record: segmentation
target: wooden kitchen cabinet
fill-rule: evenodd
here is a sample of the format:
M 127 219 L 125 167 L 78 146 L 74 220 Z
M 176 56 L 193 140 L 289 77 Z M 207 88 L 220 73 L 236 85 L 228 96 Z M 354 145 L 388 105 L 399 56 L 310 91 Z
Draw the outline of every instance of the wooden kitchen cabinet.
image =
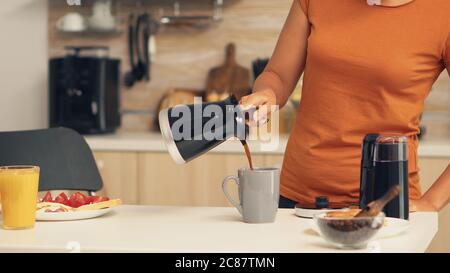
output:
M 222 193 L 222 180 L 229 175 L 236 175 L 239 168 L 249 165 L 244 155 L 236 154 L 207 154 L 185 165 L 176 165 L 167 153 L 141 153 L 139 156 L 139 195 L 140 204 L 155 205 L 203 206 L 230 206 Z M 256 155 L 253 158 L 255 166 L 262 165 L 265 157 Z M 230 183 L 230 193 L 237 199 L 237 188 Z
M 194 194 L 189 190 L 192 185 L 193 184 L 188 181 L 193 179 L 193 165 L 185 165 L 177 166 L 167 153 L 141 153 L 138 157 L 138 165 L 139 179 L 138 183 L 140 204 L 163 205 L 186 205 L 190 204 L 192 199 L 190 195 Z
M 113 152 L 95 152 L 94 156 L 102 178 L 104 186 L 98 194 L 114 198 L 121 198 L 125 204 L 138 204 L 138 173 L 137 169 L 138 165 L 138 158 L 137 153 Z
M 443 172 L 450 162 L 450 158 L 433 158 L 420 158 L 419 163 L 421 181 L 422 191 L 424 193 L 440 175 Z M 438 232 L 435 237 L 427 251 L 428 252 L 450 252 L 450 204 L 439 213 L 439 225 Z

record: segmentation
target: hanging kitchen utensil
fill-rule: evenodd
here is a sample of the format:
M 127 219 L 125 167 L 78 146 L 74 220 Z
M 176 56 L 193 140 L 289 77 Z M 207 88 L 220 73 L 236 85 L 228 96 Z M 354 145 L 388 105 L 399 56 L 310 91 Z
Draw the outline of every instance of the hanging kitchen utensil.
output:
M 138 17 L 135 32 L 135 44 L 137 56 L 136 72 L 135 75 L 137 82 L 143 79 L 147 72 L 148 66 L 148 61 L 149 63 L 148 56 L 145 52 L 147 52 L 148 44 L 148 40 L 145 36 L 145 30 L 148 26 L 148 14 L 144 13 Z
M 125 76 L 125 85 L 128 87 L 132 87 L 135 83 L 135 82 L 143 80 L 150 81 L 151 54 L 150 43 L 151 36 L 157 32 L 157 26 L 155 22 L 147 12 L 138 16 L 136 21 L 134 15 L 130 15 L 129 20 L 128 32 L 129 48 L 129 54 L 131 69 Z
M 250 82 L 250 70 L 237 64 L 236 57 L 236 48 L 235 44 L 231 43 L 226 46 L 226 54 L 225 61 L 221 66 L 211 69 L 208 76 L 206 89 L 207 93 L 207 101 L 216 101 L 222 99 L 232 93 L 239 101 L 242 96 L 246 95 L 251 91 Z
M 154 38 L 157 33 L 159 29 L 159 24 L 153 18 L 149 13 L 148 15 L 143 35 L 144 43 L 144 56 L 147 65 L 146 68 L 145 80 L 150 82 L 151 78 L 151 73 L 152 53 L 157 51 L 155 50 L 156 44 Z
M 136 20 L 134 14 L 130 14 L 128 20 L 128 43 L 129 55 L 130 67 L 130 71 L 126 72 L 124 80 L 125 86 L 129 87 L 133 86 L 136 80 L 136 65 L 134 45 L 134 40 L 135 32 L 134 34 L 135 22 Z

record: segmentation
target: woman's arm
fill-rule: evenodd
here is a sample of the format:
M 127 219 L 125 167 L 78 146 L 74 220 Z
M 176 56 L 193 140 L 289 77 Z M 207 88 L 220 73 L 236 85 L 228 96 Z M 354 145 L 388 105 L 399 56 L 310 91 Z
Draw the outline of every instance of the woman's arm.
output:
M 450 163 L 444 172 L 425 194 L 418 200 L 411 200 L 411 210 L 416 211 L 438 211 L 445 207 L 450 201 Z M 444 48 L 443 57 L 443 62 L 450 77 L 450 31 Z
M 275 105 L 284 106 L 295 87 L 304 69 L 306 57 L 307 41 L 310 31 L 310 26 L 307 17 L 300 6 L 298 0 L 295 0 L 292 5 L 290 11 L 280 35 L 275 50 L 267 66 L 255 82 L 252 94 L 242 98 L 241 104 L 244 108 L 265 105 Z
M 420 200 L 414 200 L 416 201 L 411 200 L 411 211 L 438 211 L 444 208 L 450 201 L 450 163 L 444 172 L 431 187 L 422 197 Z
M 276 102 L 281 108 L 285 103 L 294 89 L 304 69 L 306 59 L 307 41 L 310 31 L 310 26 L 307 17 L 300 7 L 298 1 L 296 0 L 292 5 L 289 15 L 279 37 L 279 39 L 273 54 L 265 70 L 256 81 L 254 87 L 254 92 L 270 89 L 274 91 L 276 96 Z

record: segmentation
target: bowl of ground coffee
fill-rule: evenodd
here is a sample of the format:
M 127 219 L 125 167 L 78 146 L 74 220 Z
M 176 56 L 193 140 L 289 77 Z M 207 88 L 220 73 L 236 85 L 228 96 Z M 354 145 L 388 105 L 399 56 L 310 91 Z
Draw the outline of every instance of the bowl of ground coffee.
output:
M 317 214 L 314 216 L 314 220 L 318 228 L 320 235 L 328 242 L 338 248 L 365 248 L 369 242 L 378 232 L 383 227 L 385 216 L 383 212 L 373 217 L 368 217 L 354 218 L 354 213 L 341 214 L 325 213 Z

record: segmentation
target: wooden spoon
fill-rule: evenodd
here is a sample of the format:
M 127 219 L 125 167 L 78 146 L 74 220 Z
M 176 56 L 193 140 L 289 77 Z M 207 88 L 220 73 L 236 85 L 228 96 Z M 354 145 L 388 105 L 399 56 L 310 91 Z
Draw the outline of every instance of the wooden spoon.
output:
M 391 187 L 387 193 L 379 199 L 369 203 L 366 207 L 366 208 L 362 210 L 356 215 L 353 217 L 372 217 L 376 216 L 383 210 L 384 206 L 400 194 L 400 186 L 396 185 L 392 187 Z

